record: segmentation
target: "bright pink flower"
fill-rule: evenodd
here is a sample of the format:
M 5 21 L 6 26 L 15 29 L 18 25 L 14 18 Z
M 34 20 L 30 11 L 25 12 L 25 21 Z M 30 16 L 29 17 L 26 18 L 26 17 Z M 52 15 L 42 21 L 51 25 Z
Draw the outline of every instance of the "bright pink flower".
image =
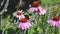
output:
M 49 22 L 48 23 L 52 26 L 60 26 L 60 20 L 56 21 L 51 19 L 47 21 Z
M 29 11 L 32 12 L 36 11 L 38 14 L 43 15 L 46 13 L 46 10 L 40 6 L 36 7 L 31 7 L 30 6 Z
M 58 16 L 54 16 L 53 19 L 49 19 L 48 22 L 51 26 L 60 26 L 60 19 L 58 19 Z
M 22 28 L 20 29 L 25 30 L 31 27 L 31 25 L 30 21 L 25 21 L 27 22 L 19 22 L 18 28 Z

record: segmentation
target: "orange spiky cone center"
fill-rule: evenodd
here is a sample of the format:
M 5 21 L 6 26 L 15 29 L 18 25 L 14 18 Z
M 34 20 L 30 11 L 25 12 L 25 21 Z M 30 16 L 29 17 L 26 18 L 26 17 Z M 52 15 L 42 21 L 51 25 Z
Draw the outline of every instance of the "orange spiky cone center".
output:
M 32 6 L 34 7 L 38 7 L 39 6 L 39 2 L 37 1 L 33 1 Z
M 19 12 L 17 12 L 17 15 L 21 15 L 21 13 Z
M 22 18 L 21 21 L 22 22 L 26 22 L 28 20 L 26 18 Z
M 58 16 L 54 16 L 53 19 L 55 20 L 59 20 L 59 17 Z
M 21 19 L 22 22 L 26 22 L 29 18 L 29 16 L 27 15 L 23 15 L 26 17 Z

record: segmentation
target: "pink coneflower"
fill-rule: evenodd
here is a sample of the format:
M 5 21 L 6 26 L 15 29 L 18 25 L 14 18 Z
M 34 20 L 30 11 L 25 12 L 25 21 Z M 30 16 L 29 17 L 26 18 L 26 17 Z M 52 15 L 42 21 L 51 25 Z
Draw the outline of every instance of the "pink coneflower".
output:
M 19 17 L 19 21 L 20 20 L 18 24 L 18 28 L 22 28 L 20 29 L 25 30 L 31 27 L 31 24 L 29 20 L 29 16 L 28 15 L 24 15 L 22 11 L 17 11 L 16 13 L 15 11 L 15 15 L 18 19 Z
M 36 1 L 32 3 L 32 7 L 29 8 L 29 12 L 36 12 L 41 15 L 44 15 L 46 12 L 46 10 L 40 6 L 38 2 Z
M 17 11 L 13 14 L 13 15 L 17 17 L 17 19 L 18 17 L 20 21 L 21 18 L 25 18 L 25 17 L 23 13 L 21 9 L 21 11 L 19 10 Z
M 19 22 L 18 28 L 22 28 L 20 29 L 25 30 L 31 27 L 31 23 L 28 21 L 24 22 Z
M 28 22 L 29 17 L 27 15 L 23 15 L 26 17 L 24 18 L 22 18 L 19 23 L 18 28 L 22 28 L 20 29 L 25 30 L 31 27 L 31 24 L 29 20 Z
M 60 26 L 60 20 L 58 16 L 54 16 L 53 19 L 49 19 L 48 22 L 51 26 Z

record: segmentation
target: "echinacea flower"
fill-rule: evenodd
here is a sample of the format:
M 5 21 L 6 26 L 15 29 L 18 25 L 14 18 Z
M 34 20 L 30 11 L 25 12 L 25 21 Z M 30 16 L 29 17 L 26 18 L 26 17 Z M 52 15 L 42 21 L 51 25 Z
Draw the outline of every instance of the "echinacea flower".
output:
M 54 16 L 53 19 L 49 19 L 48 22 L 51 26 L 60 26 L 60 20 L 58 16 Z
M 36 12 L 41 15 L 44 15 L 46 13 L 46 9 L 42 8 L 37 1 L 36 1 L 32 3 L 32 7 L 30 7 L 28 11 L 31 12 Z
M 22 28 L 20 29 L 25 30 L 31 27 L 31 24 L 29 20 L 29 16 L 28 15 L 24 15 L 22 11 L 17 11 L 19 12 L 15 12 L 15 15 L 18 19 L 19 17 L 19 21 L 20 20 L 18 24 L 18 28 Z
M 15 12 L 14 15 L 15 16 L 18 18 L 19 18 L 19 21 L 20 19 L 25 17 L 22 11 L 23 10 L 19 11 L 19 10 Z
M 20 29 L 25 30 L 31 27 L 31 25 L 30 21 L 25 21 L 27 22 L 19 22 L 18 28 L 22 28 Z
M 18 25 L 18 28 L 21 28 L 23 30 L 29 29 L 31 26 L 31 25 L 30 21 L 29 21 L 27 16 L 26 15 L 24 19 L 23 17 L 20 21 Z

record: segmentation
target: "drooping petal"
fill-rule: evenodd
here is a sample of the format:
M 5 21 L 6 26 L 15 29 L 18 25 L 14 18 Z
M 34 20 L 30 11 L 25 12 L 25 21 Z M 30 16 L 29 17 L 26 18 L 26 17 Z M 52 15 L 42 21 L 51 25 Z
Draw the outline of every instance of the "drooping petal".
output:
M 28 20 L 27 25 L 28 25 L 27 28 L 31 27 L 31 24 Z
M 43 15 L 46 13 L 46 9 L 45 9 L 40 6 L 38 8 L 40 11 L 41 12 L 38 14 Z
M 51 19 L 49 21 L 48 19 L 48 23 L 52 26 L 55 26 L 56 22 L 55 22 Z
M 26 29 L 25 30 L 31 27 L 31 24 L 28 20 L 27 22 L 23 22 L 25 23 L 21 22 L 19 23 L 18 28 L 21 28 L 22 30 Z
M 57 26 L 60 26 L 60 20 L 58 20 Z
M 17 15 L 17 19 L 18 17 L 20 21 L 22 17 L 23 18 L 26 16 L 22 15 Z
M 29 12 L 34 12 L 35 11 L 35 7 L 31 7 L 30 9 L 29 7 Z
M 52 26 L 60 26 L 60 20 L 56 21 L 51 19 L 47 21 L 49 22 L 48 23 Z

